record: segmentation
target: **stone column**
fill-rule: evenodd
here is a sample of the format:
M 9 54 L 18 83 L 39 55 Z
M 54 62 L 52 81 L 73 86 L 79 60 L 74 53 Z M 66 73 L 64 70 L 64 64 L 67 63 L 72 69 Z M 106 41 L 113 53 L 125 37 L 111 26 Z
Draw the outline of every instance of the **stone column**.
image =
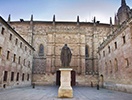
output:
M 58 97 L 63 98 L 69 98 L 73 97 L 73 91 L 71 85 L 71 70 L 73 69 L 69 68 L 62 68 L 58 69 L 61 71 L 61 86 L 59 88 L 58 93 Z

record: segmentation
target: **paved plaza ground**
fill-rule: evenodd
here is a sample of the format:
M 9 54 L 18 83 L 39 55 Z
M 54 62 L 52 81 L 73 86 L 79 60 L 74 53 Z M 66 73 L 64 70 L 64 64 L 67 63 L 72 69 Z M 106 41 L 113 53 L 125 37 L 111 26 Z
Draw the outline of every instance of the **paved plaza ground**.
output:
M 34 90 L 32 87 L 16 88 L 11 89 L 3 90 L 0 91 L 0 100 L 132 100 L 132 94 L 125 93 L 121 92 L 114 91 L 103 89 L 97 90 L 96 88 L 86 87 L 73 87 L 74 95 L 74 97 L 69 99 L 67 98 L 57 98 L 58 87 L 56 86 L 36 86 Z

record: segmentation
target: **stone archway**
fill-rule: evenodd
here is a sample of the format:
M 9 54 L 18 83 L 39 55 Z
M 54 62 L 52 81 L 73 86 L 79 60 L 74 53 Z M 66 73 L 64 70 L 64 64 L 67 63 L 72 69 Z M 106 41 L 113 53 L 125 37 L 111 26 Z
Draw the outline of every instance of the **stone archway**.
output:
M 102 74 L 100 76 L 100 87 L 104 88 L 102 87 L 104 87 L 103 83 L 104 85 L 104 78 Z

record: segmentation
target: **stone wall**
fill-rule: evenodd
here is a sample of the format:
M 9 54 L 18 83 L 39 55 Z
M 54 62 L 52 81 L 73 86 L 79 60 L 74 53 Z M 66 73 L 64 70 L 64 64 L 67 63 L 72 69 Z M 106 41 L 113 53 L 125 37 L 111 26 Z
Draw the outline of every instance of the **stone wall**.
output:
M 7 88 L 16 87 L 20 86 L 31 85 L 32 69 L 32 63 L 33 55 L 32 57 L 33 52 L 33 48 L 15 31 L 0 17 L 0 87 L 3 88 Z
M 131 64 L 132 58 L 131 54 L 132 46 L 132 27 L 131 20 L 127 21 L 122 24 L 123 25 L 112 34 L 113 36 L 112 38 L 108 38 L 102 46 L 101 48 L 100 46 L 99 57 L 99 71 L 102 78 L 100 82 L 104 82 L 104 85 L 106 88 L 118 90 L 127 92 L 131 92 L 132 94 L 132 73 L 131 75 L 132 69 L 132 62 Z

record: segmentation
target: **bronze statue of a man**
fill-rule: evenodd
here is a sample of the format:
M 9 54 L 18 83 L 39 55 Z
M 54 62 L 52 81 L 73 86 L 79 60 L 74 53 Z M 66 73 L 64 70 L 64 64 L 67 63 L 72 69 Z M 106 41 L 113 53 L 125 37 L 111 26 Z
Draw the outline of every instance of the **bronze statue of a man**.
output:
M 60 58 L 62 63 L 62 67 L 69 67 L 70 65 L 72 54 L 70 48 L 66 45 L 68 44 L 65 44 L 62 49 L 61 52 L 61 57 Z

